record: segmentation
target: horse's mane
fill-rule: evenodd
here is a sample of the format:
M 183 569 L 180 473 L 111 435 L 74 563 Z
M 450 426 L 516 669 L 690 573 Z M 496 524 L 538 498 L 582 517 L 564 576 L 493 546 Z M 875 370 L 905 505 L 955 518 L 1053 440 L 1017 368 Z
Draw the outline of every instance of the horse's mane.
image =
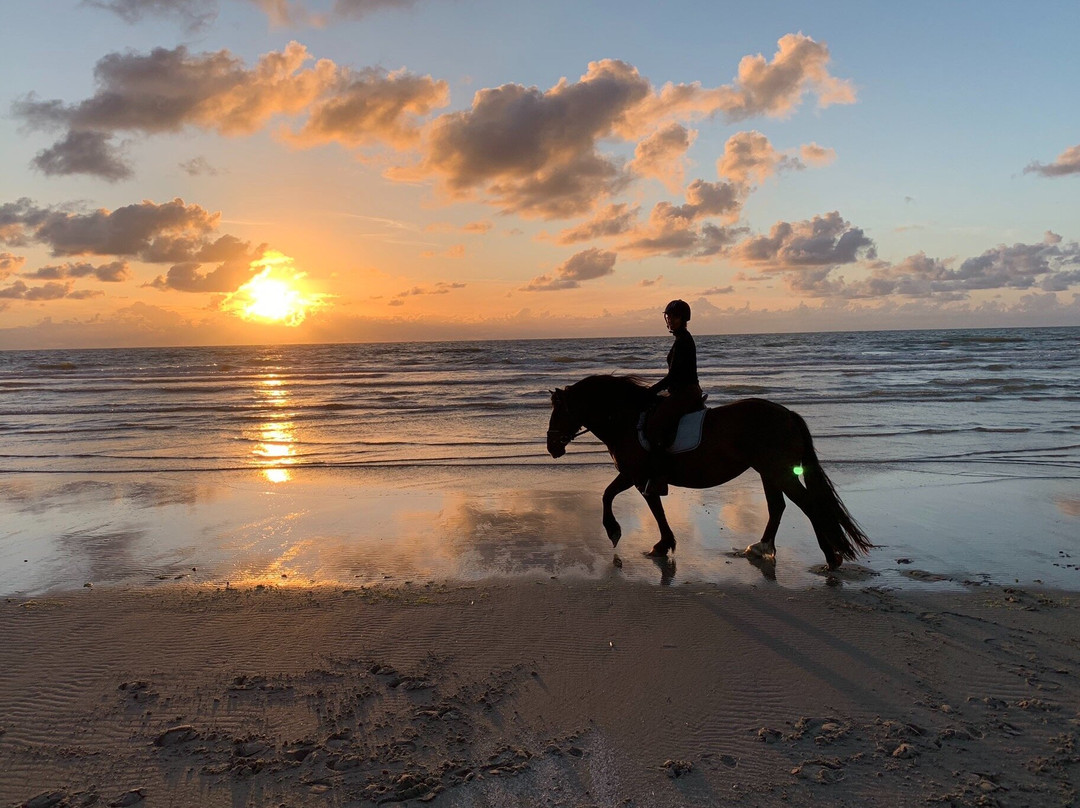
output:
M 651 398 L 648 382 L 635 375 L 626 375 L 600 374 L 586 377 L 568 388 L 568 392 L 572 391 L 574 399 L 585 405 L 601 405 L 608 408 L 643 407 Z

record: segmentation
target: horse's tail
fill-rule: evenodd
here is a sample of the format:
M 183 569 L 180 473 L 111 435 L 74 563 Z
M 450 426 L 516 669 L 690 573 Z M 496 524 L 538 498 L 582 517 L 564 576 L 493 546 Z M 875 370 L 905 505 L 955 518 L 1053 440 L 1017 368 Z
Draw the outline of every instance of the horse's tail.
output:
M 844 505 L 817 458 L 809 428 L 801 416 L 793 412 L 792 416 L 803 438 L 804 450 L 802 461 L 804 482 L 811 498 L 812 506 L 819 516 L 821 524 L 814 524 L 820 539 L 824 539 L 839 557 L 853 560 L 861 553 L 865 553 L 874 547 L 864 531 Z

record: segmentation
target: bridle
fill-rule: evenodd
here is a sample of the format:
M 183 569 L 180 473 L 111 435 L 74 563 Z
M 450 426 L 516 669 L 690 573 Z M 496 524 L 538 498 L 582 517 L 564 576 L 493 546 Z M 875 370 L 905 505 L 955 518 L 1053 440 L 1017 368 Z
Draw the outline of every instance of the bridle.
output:
M 588 427 L 582 426 L 576 433 L 572 434 L 562 430 L 551 429 L 547 430 L 547 439 L 549 442 L 556 441 L 563 449 L 572 441 L 578 437 L 590 431 Z M 554 404 L 560 407 L 564 407 L 564 401 L 561 390 L 551 391 Z

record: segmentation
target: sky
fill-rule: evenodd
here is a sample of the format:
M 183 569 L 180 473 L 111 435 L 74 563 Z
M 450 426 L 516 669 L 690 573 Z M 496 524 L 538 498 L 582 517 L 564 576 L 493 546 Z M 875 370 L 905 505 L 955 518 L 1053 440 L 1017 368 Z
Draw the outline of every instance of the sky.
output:
M 1080 325 L 1080 56 L 1072 40 L 1080 20 L 1077 3 L 923 2 L 503 2 L 481 0 L 4 0 L 5 41 L 0 63 L 0 349 L 663 335 L 662 309 L 671 298 L 689 301 L 696 334 L 834 330 Z

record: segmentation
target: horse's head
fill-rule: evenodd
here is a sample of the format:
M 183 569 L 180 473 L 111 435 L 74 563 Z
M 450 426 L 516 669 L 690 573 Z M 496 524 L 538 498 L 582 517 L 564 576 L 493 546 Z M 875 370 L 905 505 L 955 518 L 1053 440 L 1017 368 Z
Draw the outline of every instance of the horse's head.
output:
M 566 454 L 566 447 L 581 430 L 582 424 L 580 416 L 575 414 L 569 402 L 568 390 L 564 388 L 551 391 L 552 410 L 547 433 L 547 449 L 552 458 L 558 458 Z

